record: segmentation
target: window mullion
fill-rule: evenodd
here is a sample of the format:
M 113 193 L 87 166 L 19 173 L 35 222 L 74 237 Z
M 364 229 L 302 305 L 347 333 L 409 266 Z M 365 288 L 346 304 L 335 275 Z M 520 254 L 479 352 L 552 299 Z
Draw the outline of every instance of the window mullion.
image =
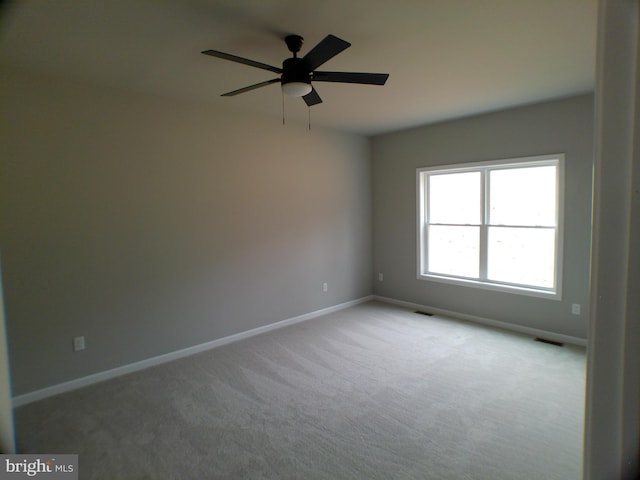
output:
M 489 212 L 489 176 L 486 169 L 481 169 L 481 199 L 480 203 L 481 213 L 479 251 L 479 276 L 480 280 L 487 280 L 488 248 L 488 234 Z
M 423 186 L 423 192 L 427 191 L 423 201 L 423 206 L 425 214 L 424 218 L 423 229 L 425 241 L 423 244 L 423 266 L 422 264 L 423 271 L 429 271 L 429 266 L 428 253 L 429 245 L 428 241 L 430 233 L 430 214 L 431 216 L 430 207 L 430 184 L 431 176 L 427 175 L 423 180 L 424 184 L 425 182 L 426 190 Z

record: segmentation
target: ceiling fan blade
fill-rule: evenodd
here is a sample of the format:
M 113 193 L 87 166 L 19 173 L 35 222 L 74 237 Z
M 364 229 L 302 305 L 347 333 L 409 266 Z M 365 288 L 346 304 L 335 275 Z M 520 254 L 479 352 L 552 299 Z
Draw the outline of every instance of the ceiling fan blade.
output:
M 265 81 L 252 85 L 236 90 L 220 95 L 223 96 L 234 96 L 243 93 L 265 86 L 275 83 L 279 83 L 281 81 L 280 78 L 276 78 L 269 80 Z
M 284 71 L 280 68 L 234 55 L 214 50 L 207 50 L 202 52 L 203 54 L 235 62 L 258 68 L 270 71 L 281 74 Z
M 332 35 L 328 35 L 308 52 L 303 58 L 309 72 L 314 70 L 350 46 L 350 43 Z
M 331 72 L 317 71 L 313 73 L 312 80 L 314 81 L 335 82 L 380 85 L 384 85 L 390 75 L 386 73 L 371 73 L 349 72 Z
M 316 90 L 312 86 L 312 91 L 308 94 L 302 97 L 305 102 L 309 107 L 323 102 Z

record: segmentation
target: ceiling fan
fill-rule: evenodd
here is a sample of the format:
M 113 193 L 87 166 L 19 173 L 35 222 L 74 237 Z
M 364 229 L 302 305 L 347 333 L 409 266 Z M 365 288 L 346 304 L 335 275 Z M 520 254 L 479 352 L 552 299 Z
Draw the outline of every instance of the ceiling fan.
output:
M 332 35 L 328 35 L 322 40 L 303 57 L 299 59 L 297 55 L 303 45 L 303 38 L 299 35 L 288 35 L 284 39 L 289 51 L 293 53 L 293 57 L 285 59 L 281 68 L 215 50 L 207 50 L 202 52 L 203 54 L 247 65 L 280 74 L 280 77 L 265 81 L 229 92 L 221 96 L 233 96 L 272 84 L 281 83 L 283 93 L 288 95 L 302 97 L 308 107 L 321 103 L 322 100 L 313 86 L 311 82 L 334 82 L 379 85 L 384 85 L 389 75 L 384 73 L 339 72 L 319 71 L 315 70 L 352 44 Z

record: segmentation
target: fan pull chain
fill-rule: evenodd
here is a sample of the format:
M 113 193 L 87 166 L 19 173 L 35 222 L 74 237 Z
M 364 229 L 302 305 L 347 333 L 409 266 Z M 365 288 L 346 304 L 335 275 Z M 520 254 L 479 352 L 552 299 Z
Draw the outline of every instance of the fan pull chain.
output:
M 309 105 L 308 110 L 308 128 L 310 132 L 311 130 L 311 108 Z
M 284 92 L 282 92 L 282 122 L 284 126 L 285 124 L 285 107 Z

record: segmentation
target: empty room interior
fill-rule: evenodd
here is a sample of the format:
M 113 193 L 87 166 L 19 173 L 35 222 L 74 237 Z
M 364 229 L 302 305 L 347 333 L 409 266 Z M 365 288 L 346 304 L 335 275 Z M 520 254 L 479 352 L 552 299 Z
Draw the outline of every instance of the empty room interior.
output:
M 75 455 L 77 478 L 480 479 L 633 479 L 638 469 L 639 330 L 638 181 L 638 3 L 632 0 L 448 1 L 137 0 L 108 2 L 15 0 L 0 5 L 0 54 L 2 109 L 0 196 L 2 452 L 14 455 Z

